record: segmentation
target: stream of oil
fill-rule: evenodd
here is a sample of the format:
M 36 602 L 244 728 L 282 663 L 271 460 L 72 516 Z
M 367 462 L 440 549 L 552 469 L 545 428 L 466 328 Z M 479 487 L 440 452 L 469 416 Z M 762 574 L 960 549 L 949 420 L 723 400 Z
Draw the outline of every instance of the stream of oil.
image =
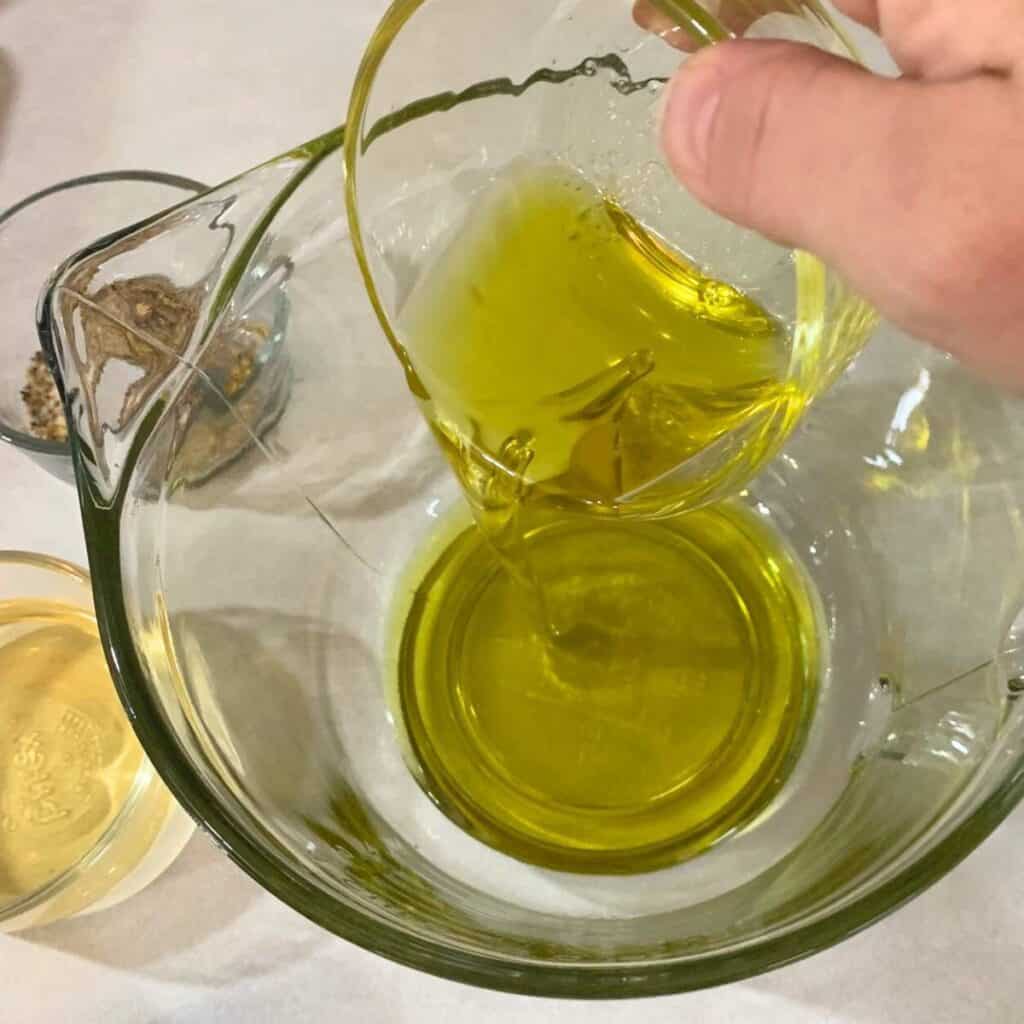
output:
M 430 399 L 424 409 L 473 509 L 478 527 L 426 549 L 410 572 L 411 606 L 399 629 L 398 692 L 415 770 L 428 793 L 453 820 L 490 845 L 527 862 L 578 872 L 627 873 L 665 866 L 696 854 L 753 819 L 777 793 L 800 746 L 817 688 L 819 636 L 815 602 L 801 566 L 778 539 L 746 509 L 732 503 L 678 514 L 727 491 L 771 456 L 806 399 L 787 382 L 788 340 L 784 328 L 753 300 L 686 262 L 571 170 L 534 166 L 518 168 L 492 187 L 423 277 L 401 315 L 400 338 Z

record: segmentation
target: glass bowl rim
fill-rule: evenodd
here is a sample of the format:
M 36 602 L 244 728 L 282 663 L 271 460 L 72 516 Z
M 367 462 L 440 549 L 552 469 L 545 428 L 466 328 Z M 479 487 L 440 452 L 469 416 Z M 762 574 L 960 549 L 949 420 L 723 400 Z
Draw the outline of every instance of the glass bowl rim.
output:
M 744 980 L 819 953 L 873 925 L 934 885 L 973 852 L 1024 799 L 1024 756 L 996 789 L 939 842 L 878 887 L 811 922 L 780 935 L 751 940 L 737 949 L 676 962 L 560 964 L 484 955 L 416 935 L 378 919 L 350 904 L 330 903 L 278 850 L 259 840 L 226 809 L 182 750 L 149 685 L 132 632 L 122 583 L 120 526 L 125 491 L 122 487 L 112 504 L 93 497 L 93 482 L 75 433 L 71 432 L 70 445 L 85 525 L 97 620 L 113 678 L 146 755 L 177 800 L 227 855 L 263 888 L 324 929 L 372 953 L 435 976 L 483 988 L 517 994 L 578 999 L 617 999 L 676 994 Z M 359 71 L 350 111 L 358 111 L 358 87 L 371 63 L 379 63 L 381 36 L 393 32 L 427 0 L 395 0 L 378 28 Z M 124 479 L 130 478 L 149 431 L 139 431 L 123 469 Z M 41 306 L 44 348 L 53 357 L 52 320 L 48 301 Z M 360 132 L 349 130 L 347 146 L 355 146 Z M 350 128 L 362 127 L 349 118 Z
M 26 196 L 0 212 L 0 229 L 21 212 L 38 202 L 60 193 L 87 186 L 124 182 L 141 182 L 177 188 L 198 195 L 208 190 L 209 186 L 188 177 L 164 172 L 139 169 L 125 169 L 100 172 L 78 176 L 55 183 Z M 0 441 L 24 451 L 71 459 L 70 443 L 46 440 L 25 432 L 0 419 Z M 45 288 L 46 281 L 39 281 L 40 292 Z M 74 254 L 70 253 L 65 254 L 68 258 Z

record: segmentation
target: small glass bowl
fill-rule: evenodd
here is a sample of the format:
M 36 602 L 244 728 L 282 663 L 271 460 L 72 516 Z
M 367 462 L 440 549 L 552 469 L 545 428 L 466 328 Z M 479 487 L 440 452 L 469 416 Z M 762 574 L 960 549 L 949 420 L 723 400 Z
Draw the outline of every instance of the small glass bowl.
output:
M 110 907 L 140 892 L 171 865 L 193 834 L 195 826 L 163 784 L 143 754 L 124 803 L 97 841 L 72 864 L 36 890 L 15 895 L 0 888 L 0 932 L 11 932 Z M 90 581 L 85 572 L 68 563 L 42 555 L 10 551 L 0 553 L 0 608 L 9 601 L 26 600 L 54 601 L 93 614 Z M 3 771 L 12 771 L 31 757 L 33 766 L 47 771 L 46 752 L 36 749 L 14 753 L 11 764 L 2 765 Z M 0 806 L 5 832 L 15 827 L 12 808 Z M 9 739 L 14 725 L 12 720 L 0 721 L 0 740 Z M 78 723 L 83 720 L 80 709 L 68 709 Z M 2 678 L 0 687 L 15 684 L 10 678 Z M 38 833 L 40 842 L 46 841 L 45 828 Z M 126 715 L 123 722 L 126 733 L 131 731 Z M 6 742 L 0 742 L 0 748 L 12 749 Z
M 206 186 L 189 178 L 157 172 L 128 170 L 83 176 L 50 186 L 24 199 L 0 214 L 0 259 L 5 269 L 0 281 L 0 303 L 5 327 L 0 350 L 0 442 L 7 442 L 26 453 L 51 474 L 67 482 L 74 482 L 69 442 L 49 440 L 33 434 L 22 390 L 26 385 L 30 362 L 39 349 L 35 323 L 37 299 L 52 273 L 71 256 L 87 246 L 205 190 Z

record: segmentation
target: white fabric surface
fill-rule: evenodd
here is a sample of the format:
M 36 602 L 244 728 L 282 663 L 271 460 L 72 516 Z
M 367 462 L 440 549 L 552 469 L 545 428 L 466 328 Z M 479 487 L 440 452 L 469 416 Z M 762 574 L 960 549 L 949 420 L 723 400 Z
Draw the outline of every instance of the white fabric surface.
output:
M 369 1024 L 552 1021 L 561 1024 L 666 1024 L 683 1020 L 709 1024 L 958 1024 L 1018 1022 L 1024 1018 L 1024 815 L 1022 811 L 951 877 L 894 917 L 836 949 L 772 975 L 708 993 L 602 1006 L 536 1001 L 476 991 L 399 968 L 323 933 L 253 884 L 200 835 L 166 876 L 134 901 L 106 912 L 20 936 L 0 937 L 0 1019 L 11 1024 L 158 1022 L 272 1024 L 332 1020 Z M 128 166 L 174 171 L 214 183 L 342 121 L 347 89 L 363 45 L 385 2 L 377 0 L 0 0 L 0 208 L 44 185 L 78 174 Z M 74 494 L 8 448 L 0 446 L 0 548 L 25 548 L 85 561 Z

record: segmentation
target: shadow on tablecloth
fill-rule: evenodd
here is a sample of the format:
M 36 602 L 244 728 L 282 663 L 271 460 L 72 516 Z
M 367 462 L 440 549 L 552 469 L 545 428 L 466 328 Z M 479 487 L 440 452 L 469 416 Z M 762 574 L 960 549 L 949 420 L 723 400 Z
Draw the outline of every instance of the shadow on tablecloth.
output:
M 816 1008 L 822 1020 L 866 1024 L 898 1020 L 908 1024 L 951 1022 L 964 1024 L 1014 1024 L 1022 1020 L 1020 963 L 1024 950 L 1024 875 L 1019 869 L 1024 840 L 1024 809 L 1019 810 L 947 879 L 886 920 L 836 948 L 790 968 L 744 983 L 747 987 L 774 999 L 780 1007 Z
M 22 934 L 22 940 L 97 963 L 171 982 L 209 989 L 237 983 L 241 979 L 267 976 L 288 965 L 291 957 L 301 957 L 306 947 L 319 941 L 322 934 L 260 889 L 200 832 L 166 874 L 138 896 L 110 909 Z M 278 942 L 249 942 L 253 932 L 244 919 L 250 914 L 261 919 L 281 918 Z

